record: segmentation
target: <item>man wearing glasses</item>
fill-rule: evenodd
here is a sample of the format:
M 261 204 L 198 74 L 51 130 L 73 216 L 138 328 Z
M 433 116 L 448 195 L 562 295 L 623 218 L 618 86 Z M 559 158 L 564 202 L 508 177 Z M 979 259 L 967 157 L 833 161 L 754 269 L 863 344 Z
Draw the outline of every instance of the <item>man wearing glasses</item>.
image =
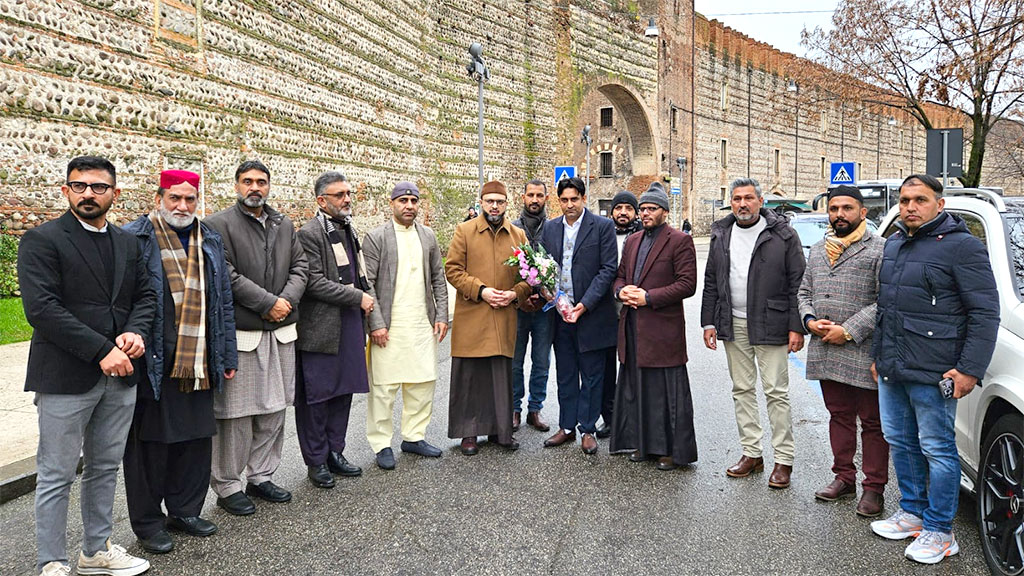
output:
M 629 459 L 635 463 L 657 459 L 656 469 L 669 471 L 697 460 L 697 449 L 693 424 L 693 408 L 686 364 L 687 360 L 683 300 L 695 294 L 697 278 L 695 248 L 691 237 L 666 224 L 669 210 L 668 196 L 660 186 L 652 185 L 638 200 L 643 233 L 630 235 L 626 240 L 613 289 L 616 299 L 624 305 L 619 321 L 618 353 L 621 364 L 612 419 L 611 453 L 633 449 Z
M 295 342 L 297 335 L 298 305 L 307 281 L 307 261 L 291 220 L 265 203 L 270 191 L 270 171 L 260 161 L 251 160 L 242 163 L 235 172 L 237 203 L 207 218 L 205 222 L 222 236 L 231 282 L 235 312 L 238 367 L 236 377 L 225 383 L 223 393 L 215 395 L 214 415 L 217 420 L 217 433 L 213 446 L 211 486 L 218 497 L 217 505 L 233 515 L 252 515 L 256 508 L 248 496 L 279 503 L 291 501 L 291 494 L 270 481 L 280 463 L 284 439 L 285 409 L 295 398 Z
M 483 214 L 456 227 L 449 249 L 445 270 L 447 278 L 459 294 L 454 311 L 451 350 L 452 362 L 449 401 L 449 438 L 462 438 L 461 451 L 466 456 L 476 455 L 478 451 L 477 436 L 485 435 L 491 441 L 512 450 L 520 447 L 513 436 L 512 369 L 516 335 L 516 306 L 526 302 L 531 293 L 530 287 L 521 279 L 517 269 L 504 264 L 516 248 L 527 242 L 525 233 L 506 218 L 507 189 L 500 181 L 485 183 L 481 191 Z
M 308 470 L 306 475 L 315 487 L 329 489 L 336 485 L 332 473 L 349 477 L 361 475 L 362 469 L 348 462 L 344 455 L 353 393 L 368 393 L 365 318 L 375 307 L 375 298 L 367 273 L 357 233 L 352 221 L 352 186 L 341 172 L 331 171 L 319 175 L 314 186 L 317 214 L 299 229 L 298 238 L 306 254 L 309 267 L 308 284 L 301 300 L 298 348 L 299 367 L 296 384 L 295 418 L 300 448 Z
M 68 163 L 66 182 L 61 189 L 70 206 L 62 217 L 26 232 L 19 245 L 18 269 L 26 318 L 33 327 L 25 390 L 35 392 L 39 429 L 36 499 L 37 572 L 46 575 L 70 575 L 66 550 L 67 512 L 70 492 L 81 453 L 84 461 L 81 500 L 84 534 L 77 568 L 82 573 L 132 576 L 149 570 L 149 563 L 110 541 L 117 471 L 123 455 L 136 401 L 135 385 L 144 370 L 138 361 L 147 349 L 142 335 L 148 333 L 156 310 L 156 299 L 134 236 L 108 223 L 106 215 L 120 192 L 114 167 L 106 158 L 82 156 Z

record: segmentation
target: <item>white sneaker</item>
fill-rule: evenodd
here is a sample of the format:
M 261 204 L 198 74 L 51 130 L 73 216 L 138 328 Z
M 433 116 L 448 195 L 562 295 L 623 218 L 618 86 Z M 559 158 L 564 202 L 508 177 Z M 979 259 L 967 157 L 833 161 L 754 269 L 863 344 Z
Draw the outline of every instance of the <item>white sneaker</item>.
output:
M 959 553 L 959 546 L 953 534 L 934 531 L 923 531 L 905 550 L 906 557 L 917 562 L 927 564 L 936 564 L 946 557 Z
M 923 520 L 915 515 L 898 508 L 896 513 L 886 520 L 880 520 L 871 522 L 870 526 L 873 532 L 878 535 L 887 539 L 898 540 L 917 536 L 923 531 Z
M 57 561 L 53 561 L 45 565 L 40 572 L 40 576 L 70 576 L 71 572 L 71 567 Z
M 77 569 L 78 575 L 134 576 L 149 570 L 150 565 L 147 560 L 135 557 L 127 553 L 123 546 L 113 545 L 107 540 L 107 550 L 98 552 L 90 557 L 84 555 L 84 551 L 80 553 Z

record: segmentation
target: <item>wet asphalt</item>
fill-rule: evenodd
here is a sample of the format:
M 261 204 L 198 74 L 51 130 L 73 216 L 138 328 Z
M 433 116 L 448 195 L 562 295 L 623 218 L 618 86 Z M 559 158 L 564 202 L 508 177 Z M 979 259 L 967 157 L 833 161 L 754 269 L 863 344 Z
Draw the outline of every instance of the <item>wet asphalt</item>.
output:
M 803 352 L 790 358 L 790 394 L 797 453 L 792 485 L 786 490 L 771 490 L 766 484 L 772 456 L 762 395 L 766 471 L 741 480 L 727 477 L 724 470 L 740 457 L 724 351 L 707 351 L 700 341 L 699 294 L 686 302 L 689 373 L 694 403 L 699 462 L 670 473 L 608 453 L 606 440 L 596 456 L 584 455 L 577 445 L 543 449 L 545 434 L 524 426 L 517 436 L 523 446 L 516 453 L 483 443 L 477 457 L 461 456 L 456 440 L 446 438 L 450 361 L 445 340 L 428 440 L 445 450 L 442 459 L 429 459 L 401 453 L 397 434 L 393 444 L 398 462 L 396 471 L 378 470 L 365 437 L 365 397 L 359 395 L 353 404 L 346 456 L 365 470 L 359 478 L 339 478 L 334 490 L 317 489 L 307 481 L 289 408 L 284 459 L 274 481 L 294 493 L 290 504 L 258 503 L 255 516 L 233 517 L 214 506 L 215 496 L 209 493 L 203 515 L 219 525 L 218 534 L 202 539 L 173 534 L 176 549 L 165 556 L 147 554 L 153 575 L 286 574 L 404 575 L 437 574 L 484 575 L 540 574 L 567 575 L 630 574 L 987 574 L 980 546 L 973 498 L 963 495 L 954 527 L 962 552 L 936 566 L 922 566 L 903 558 L 904 542 L 890 542 L 872 534 L 865 519 L 855 516 L 855 498 L 830 504 L 814 501 L 813 492 L 833 479 L 827 427 L 828 416 L 815 383 L 803 380 Z M 0 506 L 0 575 L 33 575 L 35 554 L 32 494 Z M 122 485 L 119 481 L 113 540 L 142 555 L 129 526 Z M 77 558 L 82 534 L 76 481 L 69 511 L 69 558 Z M 558 411 L 553 363 L 543 419 L 556 424 Z M 887 516 L 899 506 L 895 475 L 891 472 L 885 500 Z M 701 273 L 707 246 L 697 246 Z

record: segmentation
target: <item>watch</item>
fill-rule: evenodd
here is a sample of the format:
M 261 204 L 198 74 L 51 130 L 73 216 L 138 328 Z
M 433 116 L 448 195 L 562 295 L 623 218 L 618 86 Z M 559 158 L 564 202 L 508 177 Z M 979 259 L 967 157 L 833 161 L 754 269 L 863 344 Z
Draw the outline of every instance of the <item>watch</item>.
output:
M 846 341 L 849 342 L 853 340 L 853 336 L 849 333 L 847 329 L 843 328 L 843 334 L 845 338 Z

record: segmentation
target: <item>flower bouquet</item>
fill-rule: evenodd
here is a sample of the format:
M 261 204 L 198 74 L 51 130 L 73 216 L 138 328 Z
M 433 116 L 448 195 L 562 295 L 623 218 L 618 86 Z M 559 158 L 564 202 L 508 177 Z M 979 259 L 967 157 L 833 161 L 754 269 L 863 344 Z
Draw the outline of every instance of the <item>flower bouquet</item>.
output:
M 555 260 L 541 247 L 535 249 L 527 243 L 515 248 L 512 256 L 504 262 L 507 266 L 519 268 L 519 276 L 532 287 L 537 288 L 541 296 L 547 300 L 547 304 L 543 308 L 543 312 L 555 307 L 565 321 L 573 321 L 573 306 L 566 294 L 560 290 L 556 289 L 559 272 L 559 267 Z

